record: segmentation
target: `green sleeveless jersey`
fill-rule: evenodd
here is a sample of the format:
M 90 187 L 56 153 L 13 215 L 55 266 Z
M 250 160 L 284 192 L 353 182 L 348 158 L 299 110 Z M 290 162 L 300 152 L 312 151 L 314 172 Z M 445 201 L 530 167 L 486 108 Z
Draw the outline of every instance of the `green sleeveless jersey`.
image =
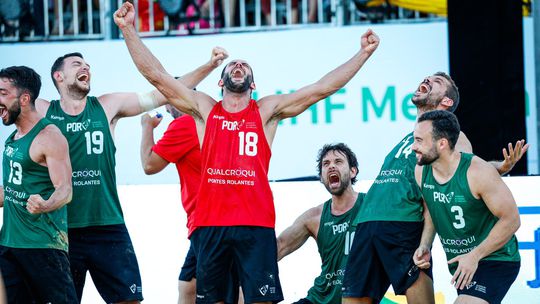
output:
M 14 137 L 17 131 L 13 132 L 6 141 L 3 156 L 3 180 L 4 192 L 3 225 L 0 232 L 0 244 L 7 247 L 18 248 L 47 248 L 68 251 L 67 226 L 67 214 L 65 206 L 49 213 L 37 214 L 30 214 L 26 208 L 28 198 L 34 194 L 39 194 L 46 201 L 55 190 L 49 175 L 48 168 L 37 163 L 31 159 L 29 151 L 32 143 L 41 130 L 51 123 L 45 119 L 41 119 L 26 135 L 16 141 Z
M 422 176 L 422 191 L 436 230 L 441 241 L 448 261 L 456 256 L 470 252 L 484 240 L 498 220 L 490 211 L 482 199 L 476 199 L 471 192 L 467 177 L 467 172 L 474 154 L 462 153 L 459 165 L 453 177 L 444 184 L 439 184 L 433 176 L 432 167 L 428 165 L 424 166 Z M 502 247 L 483 259 L 484 260 L 511 261 L 520 261 L 517 238 L 513 237 Z M 453 274 L 457 267 L 457 263 L 449 265 L 449 270 Z
M 94 226 L 120 224 L 124 223 L 123 215 L 116 188 L 115 161 L 115 155 L 116 149 L 107 118 L 105 113 L 97 98 L 88 96 L 84 110 L 78 115 L 74 116 L 68 114 L 63 111 L 58 100 L 52 101 L 46 115 L 49 120 L 59 127 L 69 143 L 69 149 L 72 167 L 73 193 L 73 200 L 68 206 L 68 220 L 69 228 L 76 228 Z
M 330 303 L 334 304 L 341 303 L 341 294 L 342 286 L 348 254 L 351 247 L 354 236 L 354 231 L 350 224 L 356 215 L 365 195 L 366 194 L 360 192 L 353 208 L 343 214 L 338 216 L 332 215 L 331 210 L 331 199 L 324 203 L 317 236 L 317 244 L 322 263 L 320 276 L 315 279 L 313 288 L 311 287 L 306 298 L 313 303 Z
M 353 224 L 355 227 L 358 223 L 371 221 L 395 221 L 418 222 L 423 221 L 423 209 L 421 192 L 415 180 L 414 171 L 416 164 L 416 158 L 415 154 L 412 150 L 413 138 L 412 132 L 402 139 L 387 156 L 377 177 L 367 193 L 358 215 Z

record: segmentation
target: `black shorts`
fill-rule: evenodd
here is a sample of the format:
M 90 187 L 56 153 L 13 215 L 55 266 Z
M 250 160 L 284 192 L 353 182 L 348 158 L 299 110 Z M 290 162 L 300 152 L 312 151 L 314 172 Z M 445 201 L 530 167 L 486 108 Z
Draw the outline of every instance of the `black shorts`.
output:
M 464 290 L 457 289 L 458 295 L 467 295 L 483 299 L 484 300 L 491 304 L 496 304 L 500 303 L 517 277 L 520 269 L 520 262 L 516 262 L 481 260 L 470 284 L 463 289 Z
M 69 270 L 70 268 L 68 257 L 65 251 L 54 249 L 33 249 L 13 248 L 0 246 L 0 267 L 6 289 L 8 303 L 54 303 L 67 304 L 78 303 L 75 290 L 74 284 Z
M 81 299 L 87 271 L 89 271 L 96 288 L 104 300 L 108 303 L 113 303 L 126 301 L 143 300 L 140 274 L 138 264 L 129 234 L 124 224 L 117 225 L 96 226 L 81 228 L 72 228 L 68 230 L 69 244 L 69 256 L 72 274 L 79 302 Z
M 191 240 L 197 255 L 197 303 L 214 303 L 225 299 L 229 288 L 223 281 L 227 274 L 237 270 L 244 297 L 245 303 L 262 302 L 278 302 L 283 300 L 277 263 L 277 247 L 274 229 L 270 228 L 249 226 L 232 226 L 227 227 L 200 227 L 192 235 Z
M 342 296 L 355 298 L 362 297 L 368 297 L 380 302 L 391 284 L 396 294 L 404 295 L 406 291 L 418 278 L 420 271 L 413 261 L 413 255 L 419 245 L 423 227 L 423 222 L 372 221 L 358 224 L 349 256 L 344 277 Z M 425 273 L 432 278 L 431 268 Z
M 191 243 L 180 273 L 179 278 L 180 281 L 184 281 L 188 282 L 195 278 L 196 278 L 196 271 L 197 261 L 193 246 Z

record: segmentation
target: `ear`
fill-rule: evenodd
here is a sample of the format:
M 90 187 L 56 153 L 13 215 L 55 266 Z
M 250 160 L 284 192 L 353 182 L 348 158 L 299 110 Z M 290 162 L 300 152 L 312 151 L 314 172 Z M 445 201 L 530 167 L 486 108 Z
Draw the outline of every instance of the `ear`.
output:
M 25 107 L 29 105 L 30 103 L 30 95 L 28 93 L 24 93 L 20 95 L 19 100 L 21 106 Z
M 443 96 L 443 98 L 439 104 L 443 106 L 445 110 L 453 106 L 454 102 L 453 100 L 445 96 L 444 98 Z
M 254 82 L 251 82 L 250 86 L 251 90 L 255 90 L 256 88 L 256 86 Z
M 218 82 L 218 86 L 222 88 L 224 86 L 224 82 L 223 79 L 220 79 Z
M 351 170 L 351 179 L 357 176 L 358 172 L 358 168 L 356 167 L 352 167 Z
M 59 71 L 55 71 L 53 74 L 53 77 L 57 83 L 61 81 L 62 79 L 63 81 L 64 76 L 63 72 Z

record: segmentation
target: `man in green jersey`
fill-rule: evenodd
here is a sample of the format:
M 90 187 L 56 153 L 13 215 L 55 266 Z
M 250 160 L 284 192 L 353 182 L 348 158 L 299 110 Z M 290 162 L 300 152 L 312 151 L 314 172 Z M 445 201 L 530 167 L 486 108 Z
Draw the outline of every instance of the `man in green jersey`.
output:
M 7 299 L 9 303 L 63 303 L 70 304 L 76 302 L 76 295 L 73 281 L 69 270 L 67 228 L 67 215 L 65 205 L 72 200 L 71 168 L 67 142 L 60 130 L 36 111 L 35 102 L 40 90 L 41 84 L 40 76 L 32 69 L 22 66 L 15 66 L 0 70 L 0 114 L 4 125 L 15 124 L 16 130 L 7 138 L 3 155 L 3 183 L 0 204 L 3 208 L 3 223 L 0 233 L 0 266 L 6 287 Z
M 350 229 L 350 222 L 356 215 L 365 194 L 356 192 L 352 186 L 356 181 L 358 170 L 358 164 L 355 154 L 343 143 L 337 144 L 327 144 L 320 150 L 317 158 L 319 178 L 333 198 L 324 203 L 310 209 L 297 218 L 293 224 L 282 232 L 278 238 L 278 261 L 301 247 L 309 237 L 313 237 L 317 244 L 322 263 L 320 276 L 315 279 L 314 286 L 309 289 L 307 296 L 295 303 L 301 304 L 318 303 L 330 303 L 334 304 L 341 303 L 341 291 L 347 256 L 354 236 L 354 229 Z
M 438 234 L 447 257 L 450 272 L 453 276 L 451 282 L 457 289 L 458 297 L 455 303 L 500 303 L 519 273 L 520 259 L 517 240 L 514 234 L 520 226 L 519 212 L 511 192 L 493 166 L 473 154 L 459 152 L 455 148 L 460 131 L 460 126 L 454 114 L 444 111 L 429 111 L 420 116 L 414 131 L 414 142 L 412 149 L 416 153 L 417 163 L 415 174 L 416 182 L 420 187 L 427 207 L 421 243 L 414 256 L 415 264 L 421 268 L 430 267 L 430 249 L 436 232 Z
M 419 271 L 412 258 L 420 242 L 423 226 L 423 209 L 421 192 L 414 179 L 414 173 L 416 158 L 412 150 L 413 136 L 412 131 L 402 139 L 390 152 L 386 157 L 379 173 L 368 192 L 352 225 L 357 226 L 355 238 L 349 257 L 343 284 L 343 303 L 370 303 L 380 301 L 391 284 L 395 294 L 406 295 L 408 303 L 434 303 L 433 286 L 430 269 Z M 458 89 L 451 77 L 443 72 L 439 72 L 426 78 L 421 82 L 411 100 L 417 108 L 417 116 L 434 109 L 453 112 L 459 104 L 459 94 Z M 509 144 L 510 153 L 504 151 L 505 161 L 491 163 L 502 174 L 508 172 L 527 150 L 528 146 L 521 140 L 516 143 L 516 148 Z M 472 147 L 465 135 L 461 132 L 455 148 L 459 151 L 472 152 Z
M 137 303 L 143 299 L 139 268 L 130 237 L 125 224 L 116 186 L 115 167 L 115 155 L 116 149 L 113 138 L 114 130 L 119 119 L 136 115 L 167 103 L 166 99 L 156 90 L 145 94 L 129 93 L 112 93 L 97 97 L 89 96 L 91 75 L 90 68 L 80 53 L 71 53 L 60 57 L 55 61 L 51 69 L 51 77 L 60 94 L 60 99 L 50 102 L 39 99 L 36 103 L 37 110 L 58 126 L 68 141 L 73 171 L 73 202 L 68 209 L 69 239 L 69 254 L 72 273 L 79 301 L 81 300 L 87 271 L 89 271 L 96 287 L 100 294 L 107 303 Z M 210 61 L 179 80 L 189 87 L 194 87 L 221 63 L 228 56 L 223 49 L 214 48 Z

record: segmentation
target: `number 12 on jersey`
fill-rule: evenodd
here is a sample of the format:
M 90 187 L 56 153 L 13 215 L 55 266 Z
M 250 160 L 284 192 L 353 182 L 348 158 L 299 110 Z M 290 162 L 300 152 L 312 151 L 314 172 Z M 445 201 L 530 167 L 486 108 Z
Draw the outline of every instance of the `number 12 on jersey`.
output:
M 257 155 L 257 149 L 258 137 L 257 133 L 253 132 L 246 132 L 242 131 L 238 133 L 239 139 L 239 155 L 242 155 L 253 156 Z

